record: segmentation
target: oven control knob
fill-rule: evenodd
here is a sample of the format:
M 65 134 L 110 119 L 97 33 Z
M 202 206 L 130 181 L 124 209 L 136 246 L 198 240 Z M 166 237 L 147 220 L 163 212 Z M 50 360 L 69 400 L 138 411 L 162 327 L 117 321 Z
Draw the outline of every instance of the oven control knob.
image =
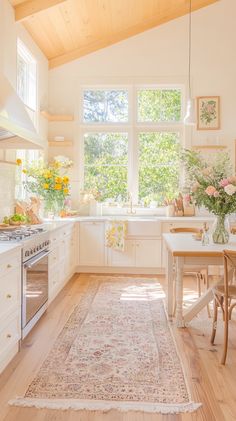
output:
M 30 254 L 33 254 L 33 249 L 30 249 Z
M 25 252 L 25 256 L 28 257 L 30 253 L 29 254 L 29 250 L 26 250 Z
M 33 251 L 35 254 L 36 250 L 36 247 L 34 247 Z
M 36 251 L 39 251 L 39 246 L 37 246 L 36 249 Z

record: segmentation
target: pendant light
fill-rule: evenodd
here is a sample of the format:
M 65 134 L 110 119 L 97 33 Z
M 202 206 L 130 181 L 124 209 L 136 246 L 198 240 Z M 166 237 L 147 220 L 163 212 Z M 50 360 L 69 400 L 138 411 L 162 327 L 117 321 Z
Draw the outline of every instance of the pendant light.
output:
M 196 123 L 195 110 L 195 102 L 193 98 L 191 98 L 191 31 L 191 27 L 192 21 L 191 23 L 192 13 L 192 7 L 191 0 L 189 0 L 189 55 L 188 60 L 189 58 L 188 67 L 188 97 L 186 113 L 184 119 L 184 124 L 188 125 L 192 125 Z

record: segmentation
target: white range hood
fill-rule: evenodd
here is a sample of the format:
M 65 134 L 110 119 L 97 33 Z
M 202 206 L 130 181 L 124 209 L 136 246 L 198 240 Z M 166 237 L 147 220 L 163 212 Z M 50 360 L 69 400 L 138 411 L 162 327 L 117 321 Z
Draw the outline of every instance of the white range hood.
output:
M 44 141 L 39 136 L 27 112 L 23 103 L 6 77 L 0 72 L 0 149 L 43 149 Z

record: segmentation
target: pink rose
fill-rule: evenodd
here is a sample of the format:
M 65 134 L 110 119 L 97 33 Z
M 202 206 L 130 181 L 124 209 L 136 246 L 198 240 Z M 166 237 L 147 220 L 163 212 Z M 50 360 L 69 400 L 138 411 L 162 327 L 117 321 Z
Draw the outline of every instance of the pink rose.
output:
M 216 190 L 213 195 L 215 197 L 219 197 L 220 193 Z
M 225 178 L 223 179 L 219 182 L 219 184 L 222 188 L 223 187 L 227 186 L 229 184 L 229 180 L 226 178 Z
M 212 185 L 208 186 L 205 190 L 206 194 L 209 196 L 213 196 L 216 190 L 217 189 L 213 186 Z

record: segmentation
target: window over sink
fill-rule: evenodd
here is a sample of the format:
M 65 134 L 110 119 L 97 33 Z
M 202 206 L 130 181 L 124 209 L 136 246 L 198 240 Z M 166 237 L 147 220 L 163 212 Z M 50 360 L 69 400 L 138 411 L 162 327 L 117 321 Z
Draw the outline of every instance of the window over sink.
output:
M 127 201 L 128 193 L 132 193 L 133 202 L 148 206 L 151 202 L 155 201 L 157 205 L 161 205 L 166 197 L 169 198 L 178 192 L 180 175 L 179 152 L 182 141 L 183 125 L 183 87 L 174 85 L 162 86 L 146 86 L 131 85 L 120 87 L 113 86 L 109 87 L 91 86 L 82 88 L 80 125 L 81 129 L 81 147 L 80 177 L 82 181 L 81 188 L 85 190 L 98 190 L 102 201 L 111 200 L 115 202 Z

